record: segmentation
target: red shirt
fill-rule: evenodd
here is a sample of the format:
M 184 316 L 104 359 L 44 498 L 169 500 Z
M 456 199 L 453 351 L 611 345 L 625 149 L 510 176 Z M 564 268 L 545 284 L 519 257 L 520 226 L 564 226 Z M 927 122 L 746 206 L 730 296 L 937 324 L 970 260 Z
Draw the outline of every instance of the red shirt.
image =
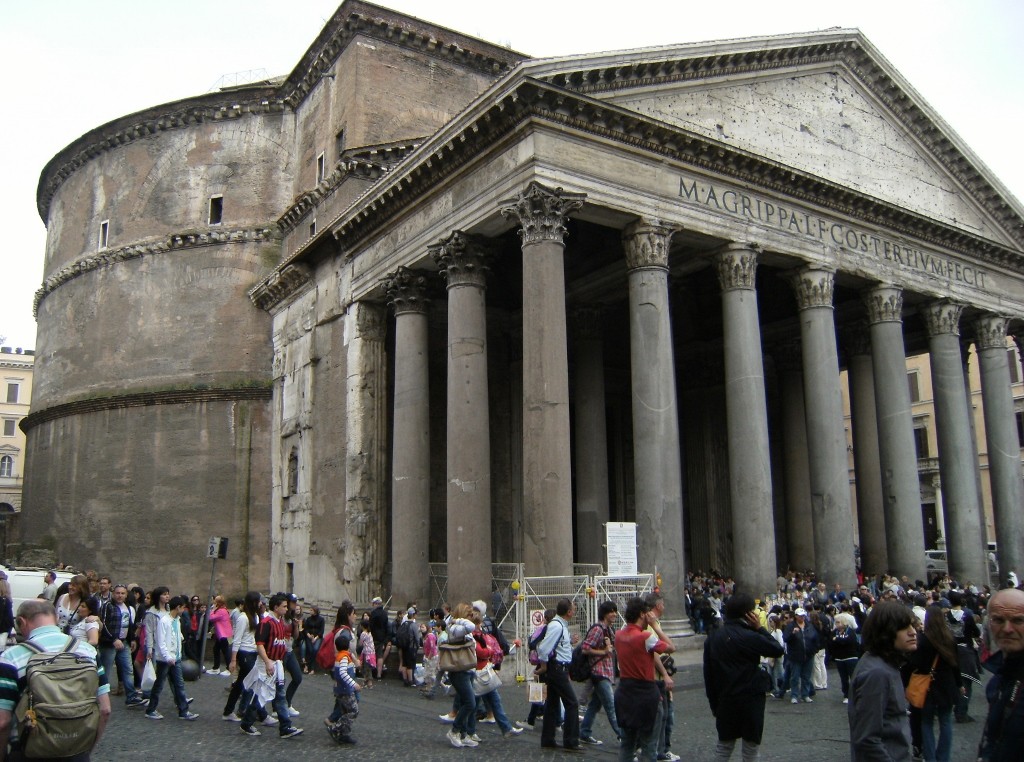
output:
M 291 639 L 291 628 L 289 624 L 269 616 L 258 625 L 255 637 L 256 646 L 263 644 L 268 658 L 274 661 L 283 661 L 287 651 L 287 644 Z
M 641 630 L 636 624 L 629 623 L 619 631 L 615 639 L 616 652 L 620 677 L 654 682 L 655 676 L 652 653 L 665 653 L 670 645 L 659 639 L 654 631 L 650 629 Z

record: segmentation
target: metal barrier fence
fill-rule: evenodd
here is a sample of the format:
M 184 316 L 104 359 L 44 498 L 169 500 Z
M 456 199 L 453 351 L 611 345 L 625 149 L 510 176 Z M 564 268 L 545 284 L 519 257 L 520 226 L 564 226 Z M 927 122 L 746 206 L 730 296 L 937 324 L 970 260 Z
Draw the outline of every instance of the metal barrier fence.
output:
M 505 660 L 505 665 L 514 667 L 517 682 L 524 681 L 531 670 L 528 660 L 528 640 L 543 622 L 543 612 L 548 609 L 555 609 L 559 600 L 567 598 L 573 602 L 575 611 L 570 621 L 570 633 L 573 638 L 584 636 L 597 617 L 599 603 L 608 600 L 614 601 L 622 613 L 629 598 L 651 592 L 654 586 L 654 574 L 645 574 L 623 577 L 602 576 L 603 568 L 595 564 L 574 564 L 574 574 L 569 576 L 525 577 L 522 563 L 496 563 L 492 565 L 491 598 L 486 601 L 489 613 L 510 643 L 518 640 L 520 644 Z M 447 563 L 430 563 L 430 570 L 432 606 L 437 608 L 447 601 Z

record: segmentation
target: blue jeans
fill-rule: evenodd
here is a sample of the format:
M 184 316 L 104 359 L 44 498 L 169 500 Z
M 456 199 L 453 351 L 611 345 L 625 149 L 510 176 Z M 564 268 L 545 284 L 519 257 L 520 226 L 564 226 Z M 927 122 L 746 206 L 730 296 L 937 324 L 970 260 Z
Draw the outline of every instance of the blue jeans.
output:
M 282 735 L 293 727 L 291 722 L 285 695 L 285 688 L 283 683 L 277 683 L 275 695 L 272 701 L 272 706 L 279 719 L 279 731 Z M 241 726 L 247 728 L 251 727 L 259 715 L 260 706 L 253 692 L 245 690 L 242 700 L 243 713 Z M 262 665 L 258 664 L 256 668 L 263 669 Z
M 504 711 L 498 690 L 494 690 L 489 693 L 481 697 L 486 710 L 492 714 L 498 726 L 503 734 L 507 734 L 512 729 L 512 724 Z
M 185 715 L 188 711 L 188 704 L 180 662 L 171 663 L 158 660 L 154 662 L 156 673 L 155 681 L 150 692 L 149 703 L 146 710 L 147 714 L 156 712 L 164 682 L 169 676 L 173 694 L 179 715 Z
M 950 762 L 952 737 L 952 707 L 941 708 L 937 707 L 930 695 L 921 711 L 922 751 L 925 760 L 940 762 Z M 938 718 L 939 728 L 938 744 L 936 744 L 933 721 Z
M 617 723 L 615 712 L 613 687 L 610 680 L 603 678 L 592 680 L 593 688 L 581 726 L 581 737 L 591 737 L 593 725 L 599 711 L 603 708 L 609 721 L 610 726 L 617 738 L 623 735 Z
M 791 677 L 790 690 L 792 699 L 804 699 L 810 697 L 812 685 L 811 681 L 813 669 L 813 659 L 809 659 L 803 663 L 791 662 Z
M 294 650 L 288 652 L 283 661 L 284 669 L 292 679 L 288 684 L 286 692 L 286 700 L 289 708 L 292 704 L 294 696 L 303 680 L 303 675 L 298 656 Z
M 639 762 L 656 762 L 658 753 L 658 745 L 662 734 L 664 703 L 659 701 L 656 715 L 650 732 L 644 735 L 635 729 L 621 728 L 619 755 L 619 762 L 631 762 L 634 758 L 634 753 L 639 750 Z
M 476 733 L 476 698 L 472 685 L 473 676 L 471 671 L 463 671 L 461 672 L 449 672 L 449 680 L 452 687 L 455 692 L 454 705 L 456 712 L 453 728 L 458 735 L 472 735 Z
M 130 650 L 127 646 L 118 651 L 112 646 L 99 646 L 99 658 L 110 685 L 116 685 L 116 676 L 114 672 L 115 661 L 120 671 L 120 675 L 126 698 L 126 703 L 137 699 L 142 695 L 134 686 L 134 675 Z

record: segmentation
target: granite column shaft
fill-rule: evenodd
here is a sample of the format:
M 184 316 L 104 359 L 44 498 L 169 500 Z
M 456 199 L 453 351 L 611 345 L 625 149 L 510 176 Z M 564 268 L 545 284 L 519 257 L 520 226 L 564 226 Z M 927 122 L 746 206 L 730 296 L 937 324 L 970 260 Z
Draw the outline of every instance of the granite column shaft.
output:
M 870 326 L 881 466 L 888 558 L 891 572 L 914 580 L 926 578 L 926 567 L 919 480 L 902 327 L 902 289 L 882 284 L 869 290 L 863 295 Z
M 923 313 L 929 337 L 929 352 L 936 423 L 940 473 L 941 503 L 937 493 L 936 506 L 942 505 L 943 527 L 949 571 L 953 578 L 963 583 L 969 580 L 978 585 L 987 582 L 987 562 L 975 473 L 976 453 L 971 434 L 970 415 L 965 387 L 959 335 L 959 322 L 963 306 L 946 300 L 926 305 Z
M 783 435 L 785 457 L 783 461 L 785 489 L 787 560 L 790 569 L 815 569 L 813 520 L 808 454 L 808 445 L 800 344 L 798 340 L 781 347 L 776 364 L 780 370 L 781 380 L 780 388 Z
M 755 279 L 758 252 L 747 244 L 729 244 L 714 256 L 722 291 L 726 404 L 734 558 L 734 576 L 741 588 L 759 598 L 776 590 L 775 531 L 763 361 Z
M 623 235 L 628 273 L 632 402 L 634 445 L 636 516 L 639 548 L 638 557 L 641 572 L 657 569 L 662 578 L 662 591 L 670 615 L 681 616 L 685 571 L 683 532 L 683 506 L 677 393 L 668 286 L 668 252 L 671 230 L 659 225 L 640 222 L 627 227 Z
M 986 315 L 975 319 L 976 346 L 979 358 L 988 459 L 1000 572 L 1004 578 L 1011 569 L 1019 574 L 1024 565 L 1024 511 L 1020 451 L 1010 379 L 1006 341 L 1008 318 L 995 315 Z
M 799 306 L 804 377 L 804 387 L 816 568 L 819 578 L 830 584 L 838 582 L 849 588 L 855 581 L 852 515 L 850 505 L 847 457 L 841 398 L 839 369 L 832 302 L 835 272 L 825 268 L 807 267 L 796 272 L 793 282 Z

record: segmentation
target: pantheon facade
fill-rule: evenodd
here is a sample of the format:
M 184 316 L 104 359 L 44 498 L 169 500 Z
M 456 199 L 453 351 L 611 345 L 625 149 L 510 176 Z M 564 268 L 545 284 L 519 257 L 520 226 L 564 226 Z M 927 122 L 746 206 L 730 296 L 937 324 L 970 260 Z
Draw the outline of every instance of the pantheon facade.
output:
M 428 562 L 447 561 L 450 599 L 486 595 L 492 562 L 522 562 L 530 576 L 569 575 L 574 563 L 604 563 L 604 523 L 636 521 L 640 570 L 658 572 L 665 594 L 678 601 L 686 570 L 717 568 L 757 594 L 773 589 L 780 567 L 813 567 L 826 582 L 853 583 L 857 554 L 865 571 L 925 577 L 924 539 L 906 356 L 928 353 L 933 382 L 946 542 L 952 574 L 964 580 L 986 578 L 985 541 L 997 539 L 1002 567 L 1024 569 L 1021 463 L 1006 347 L 1024 317 L 1024 208 L 860 32 L 846 29 L 538 60 L 368 3 L 346 1 L 288 77 L 166 105 L 98 128 L 50 162 L 40 183 L 40 209 L 49 227 L 46 282 L 40 291 L 36 410 L 27 423 L 29 459 L 24 527 L 50 531 L 57 548 L 76 548 L 65 508 L 87 534 L 96 517 L 183 515 L 190 533 L 237 537 L 251 584 L 291 589 L 315 600 L 367 599 L 384 587 L 399 601 L 430 598 Z M 80 459 L 146 473 L 161 466 L 161 447 L 181 458 L 140 497 L 117 467 L 86 474 Z M 968 357 L 980 364 L 986 441 L 975 437 L 965 380 Z M 848 370 L 857 503 L 853 509 L 840 381 Z M 159 533 L 147 551 L 179 576 L 190 572 Z M 990 479 L 996 538 L 986 538 L 979 483 Z M 978 446 L 988 450 L 988 472 L 978 473 Z

